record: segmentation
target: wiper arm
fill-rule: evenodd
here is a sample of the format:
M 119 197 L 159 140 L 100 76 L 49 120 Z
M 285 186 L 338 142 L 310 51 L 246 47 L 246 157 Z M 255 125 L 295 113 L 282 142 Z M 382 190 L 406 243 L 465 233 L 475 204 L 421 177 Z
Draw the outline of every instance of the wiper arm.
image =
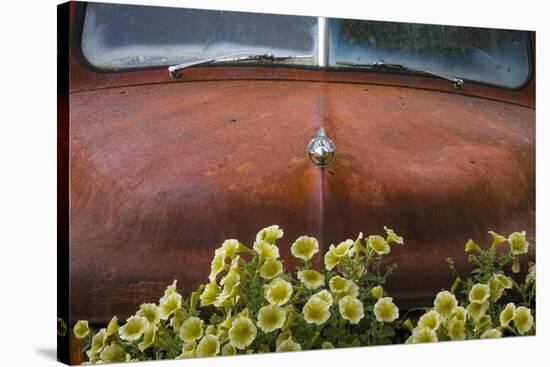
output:
M 181 76 L 181 71 L 187 68 L 195 66 L 209 64 L 219 62 L 232 62 L 251 61 L 253 60 L 273 63 L 293 59 L 312 59 L 313 55 L 284 55 L 262 54 L 238 54 L 194 61 L 177 64 L 168 67 L 169 76 L 173 79 L 177 79 Z
M 423 70 L 410 67 L 403 64 L 393 63 L 388 63 L 382 60 L 381 61 L 370 63 L 359 63 L 343 61 L 337 61 L 336 64 L 354 67 L 365 68 L 375 70 L 391 71 L 392 70 L 421 74 L 428 75 L 436 77 L 450 81 L 453 85 L 456 90 L 461 90 L 464 84 L 464 80 L 455 76 L 443 73 L 434 72 L 427 70 Z

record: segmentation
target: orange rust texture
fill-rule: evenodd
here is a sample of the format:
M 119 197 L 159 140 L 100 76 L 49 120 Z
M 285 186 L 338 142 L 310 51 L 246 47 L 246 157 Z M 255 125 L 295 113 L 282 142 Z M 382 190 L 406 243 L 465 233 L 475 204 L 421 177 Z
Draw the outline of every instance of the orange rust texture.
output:
M 405 247 L 394 247 L 391 257 L 400 267 L 387 288 L 402 308 L 426 302 L 434 292 L 453 283 L 444 258 L 454 256 L 460 269 L 465 269 L 464 243 L 470 236 L 480 243 L 489 240 L 488 229 L 504 232 L 524 229 L 534 235 L 535 219 L 535 110 L 525 107 L 478 98 L 426 90 L 386 86 L 294 81 L 253 80 L 158 84 L 71 93 L 71 288 L 72 322 L 81 318 L 103 323 L 116 314 L 122 319 L 135 311 L 140 303 L 158 300 L 165 286 L 176 278 L 186 294 L 207 278 L 214 249 L 226 238 L 237 238 L 250 246 L 257 231 L 266 225 L 279 224 L 286 232 L 280 243 L 281 253 L 289 269 L 296 265 L 290 254 L 290 245 L 301 233 L 319 237 L 323 253 L 331 243 L 356 236 L 358 232 L 380 233 L 387 224 L 407 239 Z M 307 143 L 322 125 L 338 147 L 334 164 L 323 171 L 310 163 L 306 154 Z M 320 255 L 315 265 L 321 266 Z

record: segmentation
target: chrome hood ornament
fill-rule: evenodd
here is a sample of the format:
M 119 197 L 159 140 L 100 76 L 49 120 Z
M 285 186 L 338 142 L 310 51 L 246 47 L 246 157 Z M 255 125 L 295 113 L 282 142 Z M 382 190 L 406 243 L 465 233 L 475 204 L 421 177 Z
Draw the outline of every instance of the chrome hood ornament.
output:
M 325 167 L 329 165 L 334 159 L 335 155 L 335 146 L 332 140 L 326 136 L 325 129 L 321 127 L 318 133 L 309 143 L 308 146 L 308 153 L 310 161 L 320 167 Z

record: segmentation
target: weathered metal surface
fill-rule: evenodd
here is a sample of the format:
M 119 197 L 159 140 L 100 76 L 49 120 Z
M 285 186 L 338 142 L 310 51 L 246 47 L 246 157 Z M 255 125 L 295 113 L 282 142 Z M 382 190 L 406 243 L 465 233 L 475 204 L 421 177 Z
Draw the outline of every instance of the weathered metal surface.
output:
M 453 280 L 445 260 L 449 256 L 456 259 L 458 268 L 466 272 L 467 266 L 464 244 L 470 236 L 479 243 L 489 243 L 490 237 L 486 232 L 491 229 L 504 234 L 524 229 L 534 236 L 535 224 L 535 111 L 478 99 L 404 88 L 369 87 L 365 89 L 349 86 L 331 86 L 326 100 L 325 127 L 333 136 L 339 150 L 337 159 L 324 176 L 324 239 L 329 243 L 362 230 L 369 233 L 380 230 L 386 224 L 409 240 L 404 248 L 394 248 L 393 258 L 400 267 L 387 288 L 404 304 L 417 305 L 427 301 L 442 287 L 449 287 Z
M 531 107 L 535 107 L 535 94 L 536 84 L 534 76 L 525 88 L 518 90 L 510 90 L 466 82 L 462 90 L 456 90 L 449 81 L 427 77 L 377 72 L 364 72 L 347 70 L 337 71 L 261 66 L 230 66 L 198 67 L 185 70 L 180 79 L 174 81 L 169 78 L 166 68 L 149 70 L 114 73 L 95 73 L 79 65 L 74 59 L 73 66 L 71 73 L 73 91 L 79 91 L 137 85 L 162 84 L 203 81 L 242 80 L 276 80 L 291 81 L 342 82 L 360 84 L 390 85 L 422 89 L 428 89 L 462 95 L 468 95 L 497 100 Z
M 280 241 L 281 253 L 290 268 L 296 264 L 289 252 L 290 243 L 302 233 L 319 237 L 323 252 L 330 244 L 357 235 L 358 231 L 379 233 L 386 224 L 407 238 L 406 246 L 394 248 L 391 258 L 400 265 L 388 288 L 403 308 L 417 304 L 452 282 L 444 259 L 450 255 L 458 259 L 458 268 L 465 269 L 464 243 L 470 236 L 481 242 L 488 240 L 487 229 L 505 232 L 524 229 L 533 234 L 535 223 L 535 111 L 531 108 L 449 93 L 391 86 L 320 82 L 264 80 L 180 82 L 73 92 L 71 100 L 71 321 L 82 318 L 103 323 L 115 314 L 122 318 L 135 311 L 141 302 L 157 300 L 166 284 L 177 278 L 186 293 L 207 277 L 212 254 L 225 238 L 237 238 L 250 245 L 258 229 L 276 223 L 285 229 L 285 237 Z M 331 166 L 323 170 L 309 163 L 305 145 L 323 126 L 338 148 L 338 154 Z

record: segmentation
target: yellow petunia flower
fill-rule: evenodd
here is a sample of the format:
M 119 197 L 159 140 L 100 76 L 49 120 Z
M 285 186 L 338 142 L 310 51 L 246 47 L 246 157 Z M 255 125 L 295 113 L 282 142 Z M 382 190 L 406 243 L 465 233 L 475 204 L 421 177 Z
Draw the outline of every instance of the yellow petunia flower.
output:
M 196 357 L 210 357 L 219 354 L 220 350 L 220 343 L 216 335 L 205 335 L 198 344 L 196 348 Z
M 174 332 L 179 333 L 181 326 L 185 320 L 186 320 L 187 316 L 182 308 L 180 308 L 174 313 L 172 318 L 170 320 L 170 326 L 173 328 Z
M 391 322 L 399 317 L 399 310 L 395 304 L 393 303 L 393 299 L 390 297 L 382 297 L 375 303 L 374 308 L 374 313 L 377 320 L 381 322 Z
M 467 316 L 467 311 L 464 307 L 460 306 L 458 306 L 454 308 L 452 312 L 452 317 L 456 320 L 460 320 L 465 321 Z
M 265 293 L 266 298 L 270 304 L 281 305 L 285 304 L 290 298 L 293 292 L 292 284 L 282 279 L 278 278 L 278 279 L 273 280 L 270 284 L 266 286 Z
M 116 343 L 112 343 L 111 345 L 105 347 L 100 354 L 100 358 L 102 362 L 106 363 L 110 363 L 125 362 L 126 360 L 126 352 L 120 344 Z
M 522 335 L 528 332 L 532 329 L 534 322 L 532 314 L 530 309 L 522 306 L 516 308 L 513 321 L 514 321 L 514 325 L 518 332 Z
M 294 307 L 292 304 L 289 304 L 285 306 L 286 318 L 285 322 L 282 328 L 282 330 L 288 330 L 293 326 L 295 325 L 298 317 L 298 312 Z
M 206 285 L 203 291 L 200 296 L 200 303 L 202 307 L 214 304 L 217 300 L 217 298 L 221 292 L 221 288 L 214 282 L 210 282 L 210 283 Z
M 482 332 L 492 327 L 492 320 L 490 316 L 487 314 L 485 314 L 475 320 L 474 328 L 475 332 Z
M 233 289 L 241 280 L 241 276 L 239 271 L 237 270 L 230 270 L 220 281 L 220 286 L 221 284 L 224 288 Z
M 503 287 L 506 289 L 511 289 L 513 286 L 513 282 L 512 278 L 503 274 L 495 274 L 493 277 L 493 279 L 497 280 L 502 283 Z
M 144 333 L 143 340 L 138 345 L 138 349 L 142 352 L 153 345 L 155 343 L 157 327 L 153 325 L 151 325 Z
M 290 330 L 286 330 L 286 331 L 281 332 L 278 336 L 276 340 L 276 346 L 279 346 L 283 341 L 288 339 L 291 338 L 292 334 Z
M 315 270 L 304 270 L 299 272 L 298 273 L 298 278 L 306 288 L 313 290 L 317 289 L 325 284 L 325 279 L 324 275 L 319 272 Z
M 290 338 L 283 341 L 277 346 L 276 351 L 277 352 L 288 352 L 299 351 L 302 349 L 301 348 L 300 344 L 292 340 L 292 338 Z
M 338 275 L 332 277 L 329 282 L 329 287 L 332 292 L 336 294 L 339 294 L 345 292 L 349 286 L 348 280 L 345 278 Z
M 225 320 L 218 324 L 217 326 L 222 329 L 229 330 L 229 329 L 232 325 L 231 311 L 229 311 L 227 315 Z
M 442 320 L 441 316 L 436 310 L 432 310 L 428 312 L 421 316 L 418 322 L 418 327 L 421 328 L 429 328 L 433 330 L 437 330 L 439 327 Z
M 352 253 L 364 253 L 366 249 L 365 248 L 362 244 L 363 234 L 362 232 L 359 232 L 359 234 L 357 238 L 354 242 L 353 246 Z
M 482 339 L 496 338 L 500 338 L 502 335 L 501 331 L 498 329 L 489 329 L 482 333 L 480 337 Z
M 319 297 L 311 296 L 304 306 L 302 310 L 303 315 L 306 322 L 312 324 L 320 325 L 327 321 L 330 316 L 329 309 L 330 305 Z
M 489 231 L 488 233 L 492 235 L 493 241 L 492 245 L 495 246 L 497 246 L 507 241 L 507 239 L 503 236 L 498 234 L 493 231 Z
M 434 306 L 437 313 L 445 318 L 449 318 L 452 315 L 453 311 L 458 304 L 456 297 L 448 291 L 440 291 L 437 295 L 434 301 Z
M 379 299 L 383 296 L 384 292 L 383 287 L 379 285 L 372 288 L 371 293 L 374 298 Z
M 106 328 L 102 328 L 102 329 L 92 337 L 90 352 L 91 355 L 98 355 L 101 351 L 105 345 L 105 342 L 107 338 L 106 332 Z
M 84 320 L 79 320 L 75 325 L 73 329 L 73 331 L 77 339 L 82 339 L 86 337 L 90 332 L 88 321 Z
M 274 258 L 267 258 L 263 263 L 261 267 L 260 268 L 260 276 L 265 279 L 272 279 L 276 277 L 280 274 L 282 273 L 283 269 L 282 263 L 278 260 Z
M 160 310 L 158 306 L 156 304 L 152 303 L 145 303 L 140 305 L 140 310 L 136 313 L 136 317 L 137 316 L 145 317 L 148 320 L 151 325 L 157 325 L 160 320 Z
M 258 241 L 260 242 L 255 242 L 253 246 L 254 251 L 263 259 L 268 258 L 272 258 L 277 259 L 280 255 L 278 247 L 274 244 L 272 244 L 266 241 Z
M 463 320 L 453 319 L 453 320 L 449 322 L 447 329 L 447 334 L 450 339 L 454 341 L 459 340 L 465 340 L 465 321 Z
M 177 309 L 181 308 L 182 302 L 182 297 L 178 292 L 174 292 L 165 296 L 160 300 L 160 304 L 159 308 L 160 312 L 160 319 L 164 320 L 168 319 Z
M 471 302 L 475 302 L 481 304 L 488 300 L 490 296 L 490 290 L 489 286 L 485 284 L 477 283 L 472 288 L 469 293 L 469 301 Z
M 149 321 L 145 317 L 137 316 L 132 316 L 126 320 L 126 324 L 119 329 L 119 334 L 121 339 L 128 341 L 133 341 L 138 340 L 149 327 L 150 325 Z
M 329 282 L 329 287 L 332 293 L 342 296 L 349 295 L 353 297 L 357 297 L 359 289 L 357 285 L 352 281 L 337 275 L 331 278 Z
M 467 307 L 467 311 L 468 317 L 474 320 L 476 320 L 483 316 L 487 310 L 489 306 L 489 302 L 487 301 L 482 303 L 474 302 L 470 303 Z
M 175 358 L 178 359 L 192 358 L 196 357 L 196 348 L 197 344 L 196 341 L 192 341 L 194 342 L 188 342 L 183 344 L 182 347 L 182 353 L 178 356 Z
M 204 331 L 203 329 L 204 325 L 204 321 L 197 317 L 190 317 L 184 321 L 179 331 L 179 335 L 181 339 L 185 342 L 189 342 L 194 341 L 200 339 L 203 335 Z
M 250 345 L 255 339 L 257 334 L 257 330 L 255 326 L 251 320 L 247 317 L 241 316 L 234 320 L 228 334 L 231 345 L 238 349 L 243 349 Z
M 499 280 L 495 278 L 491 278 L 489 282 L 490 294 L 490 298 L 492 302 L 495 302 L 501 298 L 505 289 L 503 283 Z
M 512 260 L 512 264 L 511 268 L 512 272 L 516 274 L 520 272 L 520 262 L 518 258 L 516 257 L 515 256 Z
M 438 340 L 436 333 L 434 330 L 428 327 L 422 327 L 424 328 L 419 328 L 415 329 L 415 332 L 413 332 L 412 339 L 412 343 L 422 343 L 437 342 Z
M 348 320 L 352 324 L 358 324 L 360 320 L 364 317 L 364 310 L 363 305 L 359 299 L 349 296 L 345 296 L 340 300 L 339 305 L 339 310 L 341 315 L 343 319 Z
M 325 254 L 324 260 L 325 264 L 325 268 L 330 271 L 335 267 L 347 256 L 351 256 L 354 251 L 353 246 L 355 241 L 349 239 L 343 242 L 342 242 L 337 246 L 331 245 L 328 250 Z
M 224 241 L 221 248 L 222 248 L 225 253 L 225 256 L 231 259 L 232 259 L 238 254 L 243 251 L 242 250 L 243 246 L 238 240 L 234 239 L 229 239 Z
M 250 312 L 248 308 L 245 308 L 242 310 L 237 314 L 236 313 L 236 317 L 242 317 L 240 316 L 250 318 Z
M 501 327 L 502 326 L 507 326 L 514 318 L 515 313 L 516 309 L 515 304 L 510 302 L 505 307 L 501 312 L 499 318 Z
M 268 305 L 261 308 L 258 313 L 258 319 L 257 326 L 261 328 L 266 334 L 280 328 L 284 325 L 286 318 L 286 310 L 280 306 L 274 305 Z
M 389 243 L 396 243 L 402 245 L 403 245 L 403 237 L 399 236 L 391 229 L 384 226 L 384 230 L 386 231 L 387 235 L 386 242 Z
M 82 363 L 82 365 L 88 364 L 89 365 L 96 364 L 100 364 L 102 363 L 98 353 L 94 354 L 95 353 L 91 353 L 91 350 L 87 350 L 85 353 L 89 361 Z
M 307 236 L 300 236 L 291 246 L 291 251 L 292 255 L 296 257 L 305 261 L 311 259 L 319 250 L 319 245 L 317 239 Z
M 326 341 L 322 343 L 321 348 L 324 349 L 333 349 L 335 348 L 333 344 L 331 342 L 327 341 Z
M 481 250 L 479 246 L 471 239 L 469 239 L 465 246 L 465 252 L 470 252 L 472 251 L 481 252 Z
M 218 274 L 223 271 L 226 264 L 225 263 L 225 256 L 226 258 L 225 251 L 222 249 L 216 249 L 214 257 L 211 263 L 211 269 L 210 274 L 208 278 L 211 282 L 215 282 Z
M 388 243 L 382 236 L 376 235 L 372 235 L 367 238 L 367 246 L 373 250 L 379 255 L 384 255 L 390 253 L 390 247 Z
M 349 280 L 349 285 L 346 291 L 341 294 L 341 296 L 350 296 L 356 298 L 358 297 L 359 293 L 359 288 L 353 281 Z
M 236 355 L 236 348 L 229 343 L 226 343 L 222 348 L 221 350 L 221 354 L 224 356 L 232 355 Z
M 256 236 L 256 242 L 259 242 L 264 241 L 270 244 L 275 244 L 276 240 L 282 238 L 284 234 L 283 230 L 278 227 L 280 226 L 276 225 L 272 225 L 272 226 L 267 227 L 259 231 Z
M 206 330 L 204 332 L 205 335 L 217 335 L 217 327 L 214 325 L 208 325 L 206 328 Z
M 324 259 L 325 267 L 328 271 L 330 271 L 334 268 L 340 263 L 341 259 L 342 258 L 337 257 L 331 249 L 325 253 Z M 333 245 L 330 246 L 333 247 Z
M 526 275 L 525 282 L 527 284 L 535 283 L 536 279 L 536 266 L 534 263 L 530 263 L 529 267 L 528 268 L 528 274 Z
M 223 288 L 222 292 L 218 295 L 214 304 L 217 308 L 218 307 L 222 306 L 224 302 L 228 299 L 237 295 L 238 291 L 238 286 L 240 282 L 240 276 L 238 272 L 234 271 L 230 271 L 221 281 Z
M 118 331 L 118 320 L 117 316 L 114 316 L 110 321 L 106 329 L 106 336 L 108 336 L 116 334 Z
M 518 255 L 528 253 L 529 243 L 526 239 L 526 233 L 527 232 L 523 231 L 521 232 L 515 232 L 510 235 L 508 239 L 508 242 L 510 243 L 510 247 L 511 253 L 514 255 Z
M 321 290 L 313 295 L 312 297 L 316 297 L 327 303 L 330 307 L 331 306 L 333 302 L 333 298 L 330 292 L 326 290 Z
M 166 288 L 163 296 L 165 297 L 170 295 L 171 294 L 176 292 L 177 290 L 177 280 L 173 280 L 173 283 Z

